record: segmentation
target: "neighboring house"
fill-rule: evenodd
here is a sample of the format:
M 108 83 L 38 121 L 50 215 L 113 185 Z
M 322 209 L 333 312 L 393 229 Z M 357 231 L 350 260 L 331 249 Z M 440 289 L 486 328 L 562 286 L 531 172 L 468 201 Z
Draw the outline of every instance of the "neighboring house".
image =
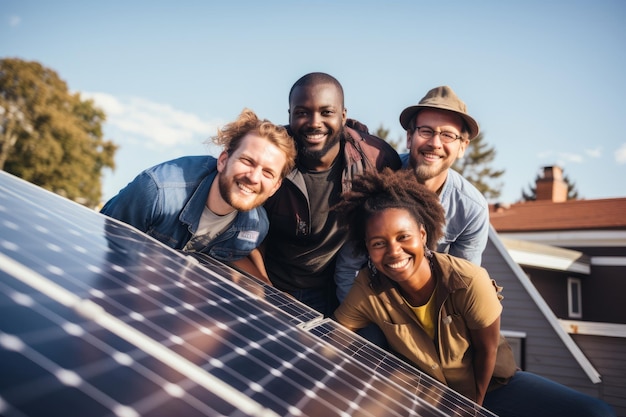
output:
M 626 415 L 626 198 L 590 200 L 567 200 L 567 187 L 559 167 L 545 167 L 543 177 L 537 180 L 536 201 L 518 203 L 508 206 L 493 206 L 490 215 L 492 227 L 489 244 L 483 257 L 483 265 L 504 289 L 502 328 L 514 346 L 522 369 L 540 374 L 576 389 L 603 399 L 613 406 L 619 417 Z

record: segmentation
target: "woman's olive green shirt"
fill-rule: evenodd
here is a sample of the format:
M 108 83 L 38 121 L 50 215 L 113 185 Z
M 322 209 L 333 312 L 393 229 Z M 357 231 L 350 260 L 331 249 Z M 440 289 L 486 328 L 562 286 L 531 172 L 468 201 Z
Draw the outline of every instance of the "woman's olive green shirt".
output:
M 360 329 L 373 322 L 381 328 L 392 349 L 426 373 L 472 400 L 476 400 L 476 387 L 473 369 L 473 352 L 469 330 L 489 327 L 500 315 L 502 310 L 500 288 L 490 277 L 486 270 L 468 261 L 445 254 L 433 253 L 431 267 L 437 281 L 436 301 L 437 319 L 434 342 L 424 330 L 409 306 L 405 303 L 394 282 L 383 276 L 372 277 L 368 267 L 361 270 L 345 300 L 334 314 L 337 321 L 351 329 Z M 505 339 L 501 336 L 490 389 L 496 388 L 507 381 L 517 371 L 512 351 Z

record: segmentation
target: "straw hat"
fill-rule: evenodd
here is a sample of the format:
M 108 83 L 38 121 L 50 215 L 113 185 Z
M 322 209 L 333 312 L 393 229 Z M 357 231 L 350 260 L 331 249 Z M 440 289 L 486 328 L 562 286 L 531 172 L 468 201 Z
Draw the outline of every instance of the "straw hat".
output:
M 441 86 L 432 89 L 421 99 L 417 105 L 411 106 L 404 109 L 401 114 L 399 119 L 402 126 L 405 130 L 409 130 L 411 121 L 420 110 L 428 108 L 446 110 L 458 114 L 466 122 L 469 132 L 469 138 L 470 140 L 476 137 L 480 131 L 478 123 L 467 113 L 467 109 L 465 103 L 459 99 L 452 89 L 448 86 Z

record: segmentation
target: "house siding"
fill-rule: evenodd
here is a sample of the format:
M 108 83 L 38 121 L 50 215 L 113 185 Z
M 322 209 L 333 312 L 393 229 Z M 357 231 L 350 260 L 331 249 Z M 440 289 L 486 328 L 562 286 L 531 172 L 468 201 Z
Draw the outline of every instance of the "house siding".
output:
M 523 267 L 524 270 L 530 278 L 532 282 L 542 295 L 557 317 L 562 318 L 568 318 L 568 298 L 567 277 L 581 278 L 581 284 L 584 286 L 585 277 L 579 274 L 556 273 L 556 272 Z
M 550 322 L 526 288 L 522 284 L 522 280 L 529 280 L 520 267 L 514 268 L 508 262 L 517 266 L 506 252 L 502 254 L 492 239 L 499 239 L 496 234 L 492 233 L 483 257 L 482 265 L 487 269 L 490 275 L 499 285 L 503 286 L 503 311 L 501 321 L 501 330 L 520 332 L 526 333 L 525 346 L 525 370 L 535 373 L 587 394 L 604 400 L 615 407 L 611 402 L 615 396 L 606 397 L 606 382 L 594 384 L 559 336 Z M 499 247 L 503 246 L 500 241 Z M 553 314 L 550 310 L 548 314 Z
M 598 397 L 604 399 L 607 403 L 611 404 L 618 416 L 626 416 L 626 354 L 626 338 L 573 334 L 572 338 L 590 358 L 593 358 L 593 364 L 602 376 L 603 383 L 598 389 L 599 393 Z
M 492 241 L 487 251 L 496 251 L 486 258 L 486 267 L 505 289 L 504 309 L 502 323 L 502 329 L 527 333 L 525 368 L 577 390 L 602 399 L 613 406 L 618 416 L 626 417 L 626 336 L 623 327 L 626 323 L 626 305 L 623 295 L 626 289 L 626 198 L 587 200 L 569 200 L 557 203 L 549 199 L 508 205 L 493 205 L 490 210 L 490 221 L 496 233 L 489 234 Z M 568 270 L 563 263 L 558 267 L 542 258 L 543 252 L 534 258 L 519 258 L 533 261 L 522 267 L 513 263 L 501 244 L 499 236 L 531 244 L 541 244 L 580 252 L 584 262 L 589 265 L 589 270 Z M 558 321 L 559 329 L 555 327 L 554 316 L 567 319 L 567 280 L 569 276 L 581 278 L 582 316 L 569 325 Z M 528 304 L 537 305 L 536 312 L 541 317 L 528 313 L 528 307 L 522 306 L 525 296 L 520 291 L 528 296 Z M 500 250 L 505 265 L 496 266 Z M 563 328 L 576 334 L 563 334 Z M 528 280 L 525 274 L 529 275 L 532 286 L 526 284 Z M 535 252 L 528 251 L 525 255 L 530 256 Z M 511 270 L 507 276 L 506 267 Z M 548 334 L 540 328 L 544 326 Z

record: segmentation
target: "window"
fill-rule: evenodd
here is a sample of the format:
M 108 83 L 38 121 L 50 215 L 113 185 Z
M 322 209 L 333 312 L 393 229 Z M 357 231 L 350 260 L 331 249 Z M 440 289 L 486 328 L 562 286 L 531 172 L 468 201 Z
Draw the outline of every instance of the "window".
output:
M 568 318 L 582 318 L 582 302 L 581 279 L 577 278 L 568 278 Z

